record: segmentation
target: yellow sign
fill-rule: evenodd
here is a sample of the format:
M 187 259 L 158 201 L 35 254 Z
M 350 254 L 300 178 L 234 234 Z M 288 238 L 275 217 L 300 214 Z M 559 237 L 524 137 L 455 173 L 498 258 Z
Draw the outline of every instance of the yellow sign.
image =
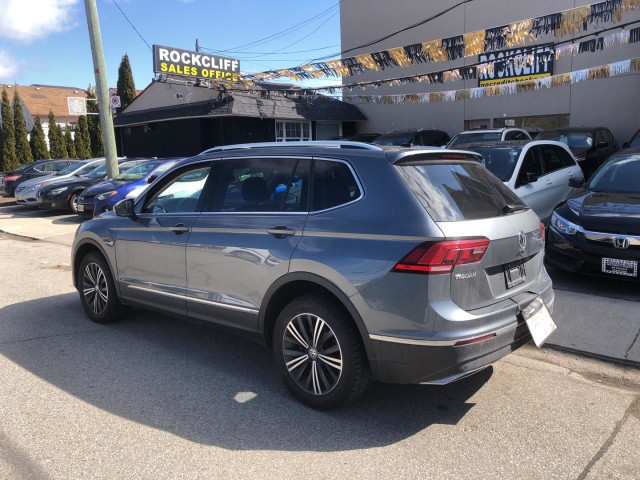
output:
M 499 78 L 491 80 L 480 80 L 479 85 L 480 87 L 498 85 L 521 82 L 524 81 L 551 76 L 551 73 L 544 73 L 538 74 L 524 76 L 505 78 Z
M 238 81 L 240 74 L 240 64 L 239 60 L 198 52 L 168 47 L 153 45 L 153 65 L 155 73 L 171 74 L 206 79 L 216 79 L 234 81 Z

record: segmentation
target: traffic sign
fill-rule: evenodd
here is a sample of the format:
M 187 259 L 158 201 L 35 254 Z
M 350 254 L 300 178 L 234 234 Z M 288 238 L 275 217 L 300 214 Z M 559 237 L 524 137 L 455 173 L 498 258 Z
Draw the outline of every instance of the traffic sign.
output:
M 122 105 L 121 104 L 120 96 L 115 95 L 110 97 L 110 104 L 111 108 L 118 108 Z

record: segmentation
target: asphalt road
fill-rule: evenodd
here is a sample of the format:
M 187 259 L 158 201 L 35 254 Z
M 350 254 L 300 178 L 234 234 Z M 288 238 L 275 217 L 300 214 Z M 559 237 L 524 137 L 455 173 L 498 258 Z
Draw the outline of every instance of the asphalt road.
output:
M 640 478 L 640 374 L 637 369 L 614 366 L 560 353 L 525 348 L 477 375 L 446 387 L 376 385 L 354 406 L 331 412 L 316 412 L 297 403 L 287 393 L 270 362 L 268 351 L 226 333 L 137 309 L 120 323 L 102 327 L 86 320 L 71 282 L 68 246 L 44 241 L 28 241 L 0 235 L 0 478 L 314 478 L 563 478 Z

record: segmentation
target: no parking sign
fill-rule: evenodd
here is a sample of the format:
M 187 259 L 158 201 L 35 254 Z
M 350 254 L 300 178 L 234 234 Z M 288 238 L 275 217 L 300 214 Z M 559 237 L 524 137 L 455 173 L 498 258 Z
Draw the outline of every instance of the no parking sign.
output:
M 120 96 L 116 95 L 110 97 L 110 104 L 111 108 L 119 108 L 121 105 L 121 101 Z

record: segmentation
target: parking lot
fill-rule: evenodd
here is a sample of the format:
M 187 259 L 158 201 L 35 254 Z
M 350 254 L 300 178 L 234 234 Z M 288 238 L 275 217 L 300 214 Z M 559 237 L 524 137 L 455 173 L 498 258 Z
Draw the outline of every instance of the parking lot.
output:
M 354 406 L 330 412 L 317 412 L 301 405 L 288 395 L 273 367 L 267 350 L 223 332 L 137 309 L 123 322 L 103 327 L 87 321 L 71 282 L 69 245 L 79 222 L 75 217 L 24 209 L 4 200 L 0 209 L 0 230 L 14 234 L 0 234 L 3 274 L 0 278 L 0 404 L 0 478 L 247 478 L 321 478 L 391 476 L 413 478 L 638 478 L 640 474 L 640 371 L 632 365 L 638 358 L 637 294 L 634 285 L 573 277 L 552 271 L 557 295 L 554 317 L 560 329 L 552 342 L 563 348 L 617 360 L 615 364 L 547 348 L 525 347 L 481 373 L 445 387 L 376 385 Z

